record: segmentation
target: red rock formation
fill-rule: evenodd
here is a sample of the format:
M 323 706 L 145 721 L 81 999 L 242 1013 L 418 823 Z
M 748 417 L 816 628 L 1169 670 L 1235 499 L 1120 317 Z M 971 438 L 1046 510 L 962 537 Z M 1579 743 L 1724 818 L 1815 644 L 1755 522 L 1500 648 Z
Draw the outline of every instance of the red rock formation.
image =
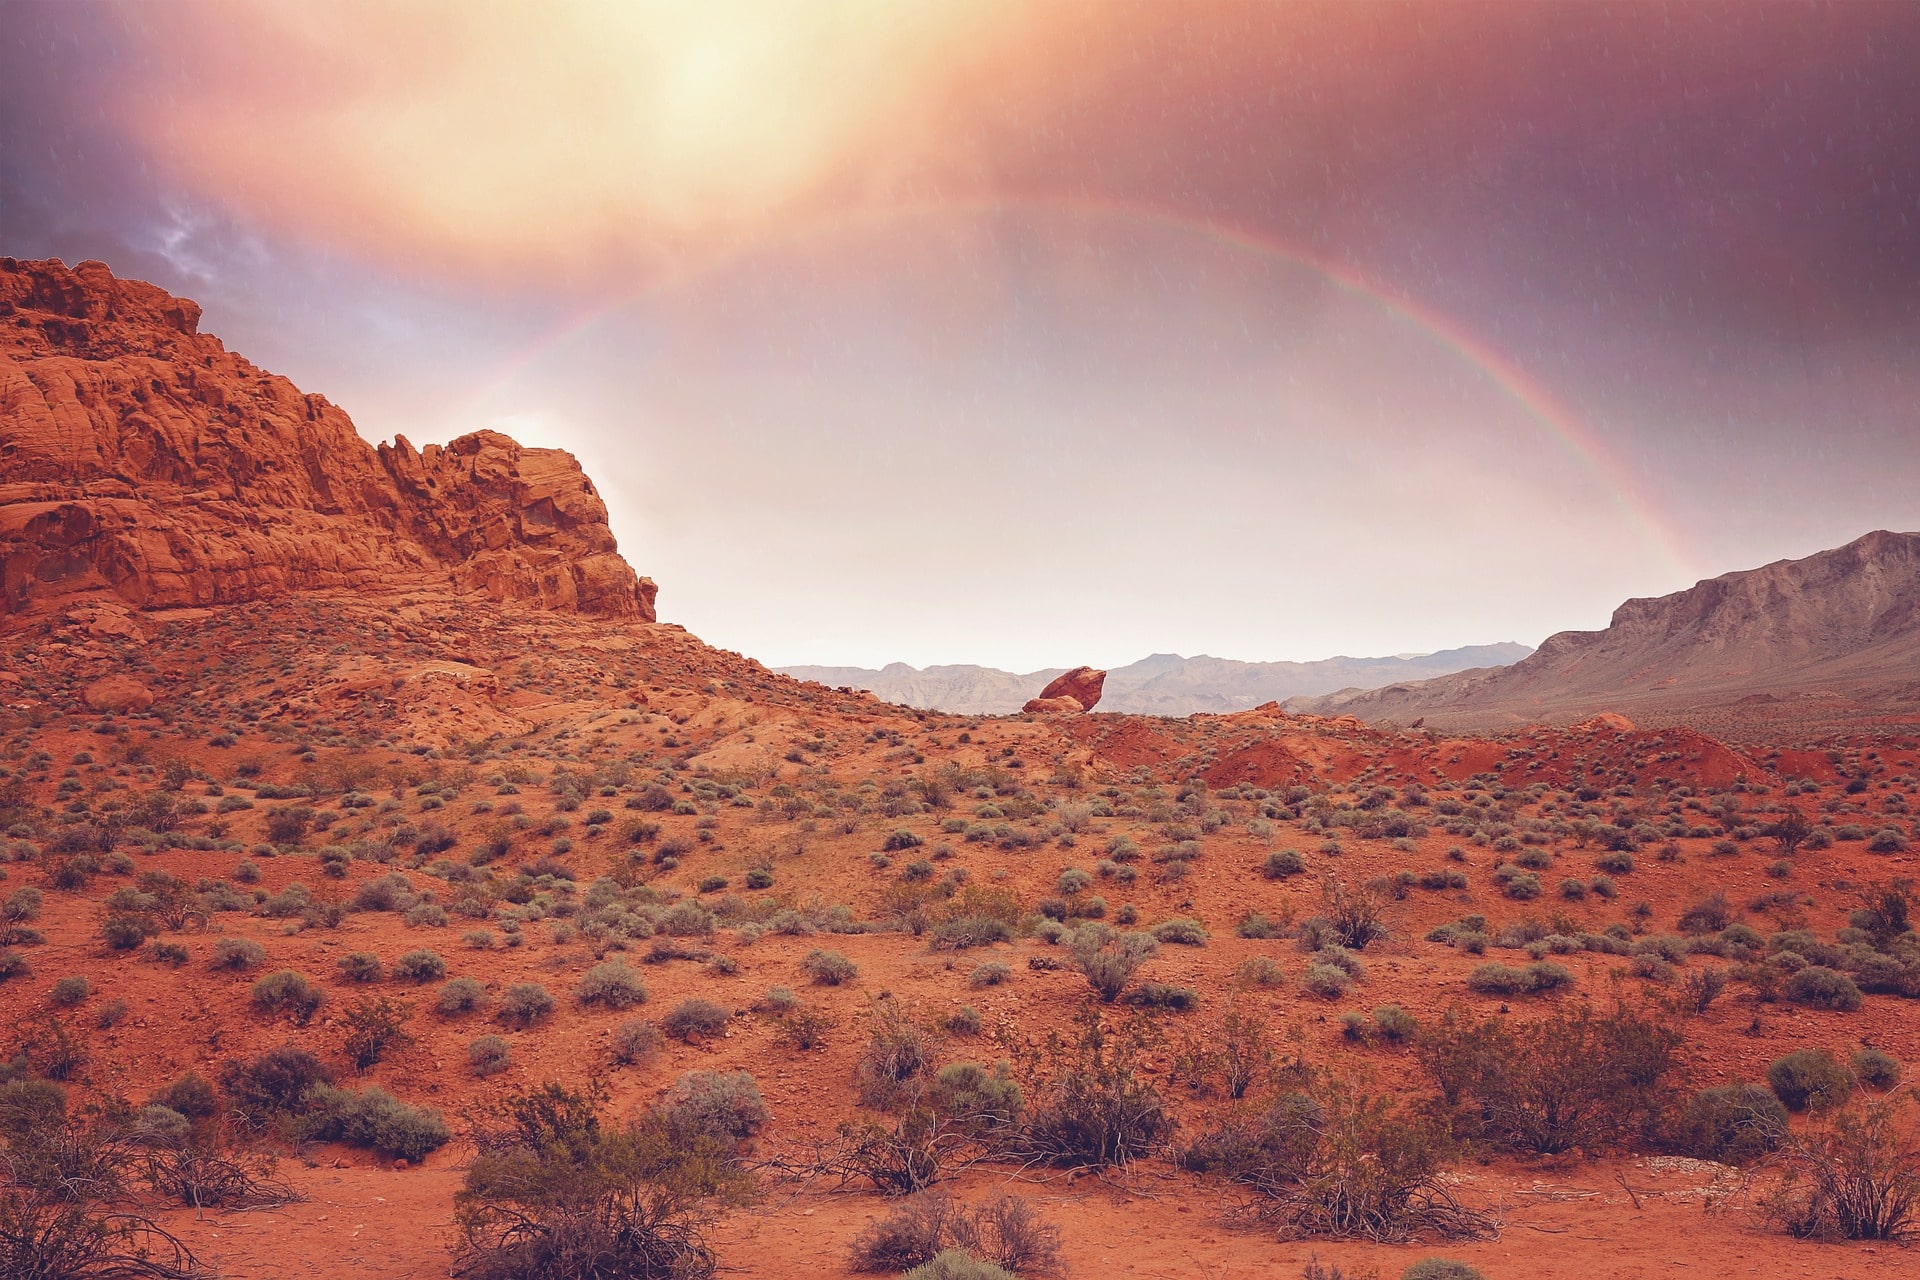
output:
M 1089 711 L 1099 702 L 1107 672 L 1086 666 L 1081 666 L 1067 672 L 1051 681 L 1037 698 L 1031 700 L 1022 708 L 1026 713 Z M 1065 705 L 1069 700 L 1073 705 Z
M 529 448 L 487 431 L 418 452 L 403 439 L 375 451 L 338 408 L 225 350 L 219 339 L 197 333 L 200 307 L 144 282 L 118 279 L 101 263 L 24 262 L 0 257 L 0 620 L 34 605 L 112 594 L 141 609 L 246 601 L 297 589 L 438 586 L 543 608 L 652 620 L 654 587 L 619 558 L 601 499 L 570 454 Z

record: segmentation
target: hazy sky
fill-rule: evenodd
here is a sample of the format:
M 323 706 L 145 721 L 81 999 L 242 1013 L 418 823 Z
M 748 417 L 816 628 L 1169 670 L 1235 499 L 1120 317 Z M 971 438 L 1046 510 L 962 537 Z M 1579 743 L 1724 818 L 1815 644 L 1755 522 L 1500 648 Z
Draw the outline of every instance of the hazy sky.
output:
M 349 410 L 368 439 L 442 440 L 485 426 L 574 451 L 608 495 L 623 553 L 661 583 L 661 616 L 770 663 L 1120 664 L 1156 650 L 1264 660 L 1423 650 L 1601 626 L 1620 600 L 1920 521 L 1920 7 L 1903 0 L 1464 3 L 925 0 L 432 0 L 0 0 L 0 254 L 102 260 L 203 302 L 208 332 Z

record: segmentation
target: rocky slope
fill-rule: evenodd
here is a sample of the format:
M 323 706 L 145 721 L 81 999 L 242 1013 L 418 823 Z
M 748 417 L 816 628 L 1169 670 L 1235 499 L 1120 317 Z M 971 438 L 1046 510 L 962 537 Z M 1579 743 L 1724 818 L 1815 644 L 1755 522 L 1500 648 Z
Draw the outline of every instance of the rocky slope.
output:
M 1431 726 L 1452 728 L 1576 720 L 1603 708 L 1655 722 L 1687 720 L 1724 732 L 1761 719 L 1775 732 L 1785 720 L 1848 722 L 1861 719 L 1910 719 L 1920 716 L 1920 534 L 1878 531 L 1833 550 L 1710 579 L 1670 596 L 1626 601 L 1602 632 L 1563 632 L 1546 640 L 1535 654 L 1505 669 L 1469 671 L 1429 681 L 1293 701 L 1289 709 L 1319 714 L 1351 714 L 1373 722 L 1425 719 Z
M 1372 687 L 1516 661 L 1532 651 L 1525 646 L 1509 643 L 1461 648 L 1410 657 L 1337 657 L 1311 662 L 1249 662 L 1198 655 L 1159 654 L 1110 670 L 1101 709 L 1121 713 L 1178 716 L 1202 712 L 1224 713 L 1250 709 L 1268 701 L 1328 693 L 1347 687 Z M 892 703 L 960 714 L 1011 714 L 1067 669 L 1054 668 L 1023 674 L 969 664 L 930 666 L 922 670 L 898 662 L 877 670 L 853 667 L 801 666 L 781 668 L 784 673 L 830 685 L 865 689 Z
M 143 282 L 115 278 L 105 264 L 0 259 L 0 622 L 31 608 L 112 598 L 145 609 L 238 602 L 310 588 L 437 588 L 551 609 L 652 620 L 653 583 L 637 577 L 616 551 L 603 502 L 569 453 L 525 448 L 498 433 L 482 432 L 417 451 L 403 439 L 375 450 L 340 409 L 253 365 L 198 329 L 200 307 Z

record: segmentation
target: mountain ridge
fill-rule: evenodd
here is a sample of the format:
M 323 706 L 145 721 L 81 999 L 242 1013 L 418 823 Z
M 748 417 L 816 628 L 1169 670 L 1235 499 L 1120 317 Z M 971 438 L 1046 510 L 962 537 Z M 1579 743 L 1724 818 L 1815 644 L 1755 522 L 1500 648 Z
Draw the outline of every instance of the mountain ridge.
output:
M 1788 714 L 1784 704 L 1798 704 L 1801 714 L 1845 717 L 1920 714 L 1920 534 L 1876 530 L 1834 549 L 1712 577 L 1666 596 L 1629 599 L 1616 608 L 1605 630 L 1561 632 L 1546 639 L 1535 653 L 1510 667 L 1463 671 L 1428 680 L 1289 700 L 1287 710 L 1317 715 L 1353 715 L 1373 723 L 1424 721 L 1436 727 L 1455 729 L 1494 727 L 1527 722 L 1569 722 L 1606 709 L 1653 722 L 1712 723 L 1727 729 L 1735 707 L 1774 707 L 1773 720 Z
M 1335 657 L 1307 662 L 1262 662 L 1160 653 L 1109 670 L 1101 710 L 1154 716 L 1235 712 L 1305 694 L 1332 692 L 1348 683 L 1371 678 L 1383 683 L 1519 659 L 1532 651 L 1525 645 L 1508 643 L 1468 646 L 1412 657 Z M 896 662 L 879 669 L 846 666 L 800 665 L 775 668 L 782 673 L 832 686 L 866 689 L 887 702 L 960 714 L 1012 714 L 1068 666 L 1018 673 L 972 664 L 936 664 L 923 669 Z

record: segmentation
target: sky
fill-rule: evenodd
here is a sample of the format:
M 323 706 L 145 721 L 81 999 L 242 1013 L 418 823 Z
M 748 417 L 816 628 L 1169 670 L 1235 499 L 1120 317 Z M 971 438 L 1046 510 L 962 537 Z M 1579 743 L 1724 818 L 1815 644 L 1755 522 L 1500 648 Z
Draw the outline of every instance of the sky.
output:
M 1155 651 L 1267 660 L 1414 652 L 1602 627 L 1621 600 L 1841 544 L 1875 528 L 1920 529 L 1920 10 L 1904 0 L 1629 1 L 985 0 L 334 0 L 0 0 L 0 255 L 100 260 L 204 304 L 203 330 L 346 409 L 368 440 L 444 441 L 482 427 L 574 452 L 606 496 L 623 554 L 661 584 L 661 618 L 774 665 L 976 662 L 1013 669 L 1122 664 Z

